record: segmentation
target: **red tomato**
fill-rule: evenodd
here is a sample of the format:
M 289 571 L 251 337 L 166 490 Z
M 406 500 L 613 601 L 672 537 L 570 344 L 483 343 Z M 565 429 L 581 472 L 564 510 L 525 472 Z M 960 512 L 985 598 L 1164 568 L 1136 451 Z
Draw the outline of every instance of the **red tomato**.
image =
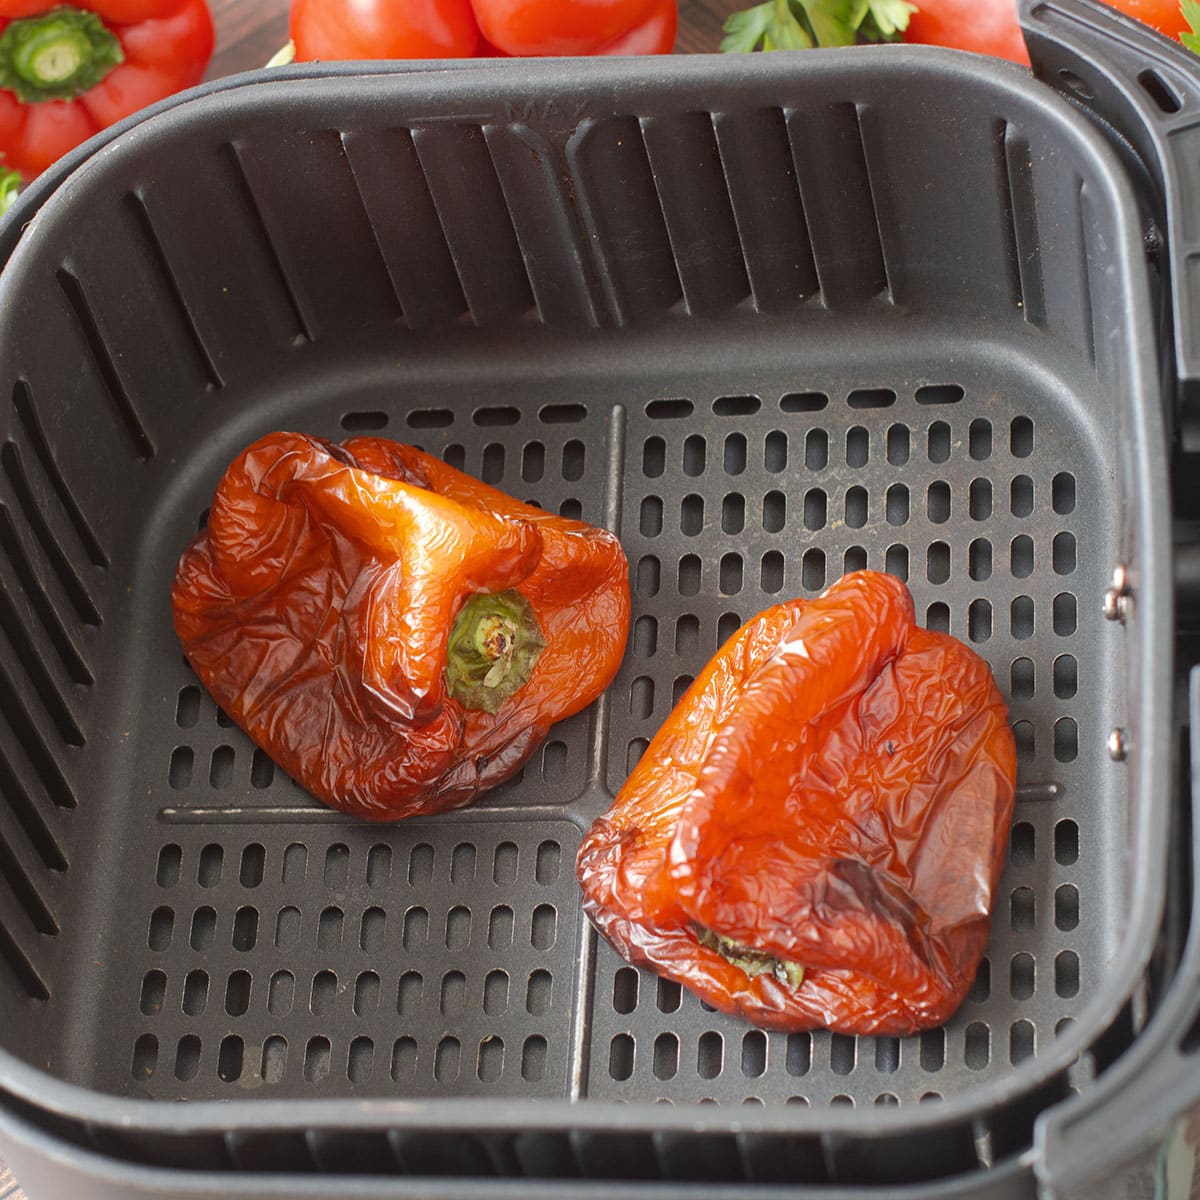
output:
M 477 45 L 475 56 L 481 58 L 495 58 L 512 57 L 504 51 L 490 44 L 486 39 L 481 36 Z
M 580 55 L 596 53 L 603 46 L 633 32 L 661 7 L 655 0 L 500 0 L 471 0 L 483 36 L 495 46 L 513 55 Z
M 322 60 L 469 57 L 475 53 L 480 35 L 469 0 L 293 0 L 290 17 L 290 30 L 298 61 Z
M 650 9 L 633 29 L 594 51 L 595 54 L 616 56 L 623 55 L 663 54 L 672 52 L 676 36 L 678 23 L 678 10 L 676 0 L 653 0 Z
M 1029 59 L 1017 19 L 1015 0 L 922 0 L 918 11 L 911 15 L 905 41 L 944 46 L 1001 57 L 1028 65 Z
M 905 40 L 911 42 L 933 44 L 1002 57 L 1023 64 L 1030 63 L 1018 22 L 1015 0 L 920 0 L 919 10 L 911 16 Z M 1182 14 L 1179 0 L 1108 0 L 1112 7 L 1151 26 L 1170 38 L 1189 28 Z
M 1178 38 L 1180 33 L 1189 31 L 1190 27 L 1183 15 L 1181 5 L 1175 0 L 1106 0 L 1120 11 L 1139 20 L 1172 38 Z

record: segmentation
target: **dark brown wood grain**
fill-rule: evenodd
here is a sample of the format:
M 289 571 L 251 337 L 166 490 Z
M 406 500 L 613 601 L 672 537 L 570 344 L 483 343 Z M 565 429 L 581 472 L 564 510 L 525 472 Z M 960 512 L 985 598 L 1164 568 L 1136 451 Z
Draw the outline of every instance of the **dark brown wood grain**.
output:
M 287 13 L 290 0 L 210 0 L 217 27 L 217 46 L 208 74 L 210 79 L 261 66 L 287 41 Z M 721 37 L 721 27 L 728 14 L 750 4 L 754 0 L 680 0 L 680 23 L 676 46 L 677 52 L 711 52 L 717 50 Z

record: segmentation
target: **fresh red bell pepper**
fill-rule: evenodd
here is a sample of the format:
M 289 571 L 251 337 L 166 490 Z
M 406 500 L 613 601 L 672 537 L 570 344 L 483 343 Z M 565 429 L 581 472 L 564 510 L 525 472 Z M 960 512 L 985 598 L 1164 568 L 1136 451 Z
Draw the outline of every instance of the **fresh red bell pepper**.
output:
M 711 1005 L 769 1027 L 798 1030 L 821 1026 L 849 1034 L 905 1034 L 941 1023 L 963 1002 L 986 944 L 1015 796 L 1016 753 L 1005 704 L 985 662 L 955 638 L 915 627 L 912 600 L 902 582 L 866 570 L 842 578 L 815 601 L 793 600 L 754 617 L 721 648 L 665 721 L 605 816 L 598 818 L 582 843 L 577 865 L 586 913 L 622 956 L 685 984 Z
M 69 5 L 52 5 L 43 0 L 0 0 L 0 152 L 4 166 L 29 180 L 92 135 L 137 110 L 201 81 L 214 46 L 214 27 L 206 0 L 81 0 Z

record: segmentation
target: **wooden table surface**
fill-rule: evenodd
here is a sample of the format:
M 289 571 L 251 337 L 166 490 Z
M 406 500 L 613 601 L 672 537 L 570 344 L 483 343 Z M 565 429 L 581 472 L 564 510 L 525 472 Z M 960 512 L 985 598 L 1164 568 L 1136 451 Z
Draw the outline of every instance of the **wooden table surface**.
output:
M 215 78 L 264 65 L 287 41 L 287 14 L 290 0 L 210 0 L 217 30 L 217 45 L 206 78 Z M 720 40 L 722 24 L 729 13 L 750 5 L 755 0 L 680 0 L 680 25 L 676 46 L 677 52 L 695 52 L 716 51 Z M 0 1200 L 25 1200 L 24 1194 L 5 1164 L 0 1159 Z
M 288 0 L 210 0 L 217 26 L 217 46 L 208 74 L 210 79 L 263 65 L 288 40 L 287 23 Z M 680 22 L 676 45 L 677 52 L 716 51 L 722 36 L 722 25 L 729 13 L 751 5 L 756 0 L 679 0 Z

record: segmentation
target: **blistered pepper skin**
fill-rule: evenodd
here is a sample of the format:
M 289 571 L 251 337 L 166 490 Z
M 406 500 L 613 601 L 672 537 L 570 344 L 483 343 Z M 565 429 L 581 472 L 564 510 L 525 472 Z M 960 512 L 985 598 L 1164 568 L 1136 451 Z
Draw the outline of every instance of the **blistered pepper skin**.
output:
M 888 575 L 856 571 L 811 602 L 796 600 L 771 608 L 743 626 L 705 667 L 658 733 L 605 816 L 596 820 L 581 846 L 577 866 L 589 918 L 624 957 L 683 983 L 715 1007 L 769 1028 L 901 1036 L 943 1023 L 965 999 L 986 943 L 1014 803 L 1017 756 L 1004 702 L 984 661 L 952 637 L 915 627 L 908 589 Z M 767 972 L 752 976 L 697 939 L 699 929 L 714 931 L 737 944 L 805 969 L 798 987 Z
M 582 709 L 604 690 L 619 666 L 629 628 L 629 593 L 627 560 L 613 534 L 516 501 L 412 447 L 378 438 L 356 438 L 339 445 L 301 434 L 277 432 L 253 444 L 231 465 L 217 488 L 207 526 L 183 552 L 171 594 L 176 630 L 192 668 L 226 713 L 290 775 L 325 803 L 369 819 L 388 820 L 460 806 L 517 772 L 554 723 Z M 471 596 L 516 592 L 538 621 L 541 646 L 527 681 L 487 711 L 460 703 L 447 684 L 447 646 L 455 619 Z

